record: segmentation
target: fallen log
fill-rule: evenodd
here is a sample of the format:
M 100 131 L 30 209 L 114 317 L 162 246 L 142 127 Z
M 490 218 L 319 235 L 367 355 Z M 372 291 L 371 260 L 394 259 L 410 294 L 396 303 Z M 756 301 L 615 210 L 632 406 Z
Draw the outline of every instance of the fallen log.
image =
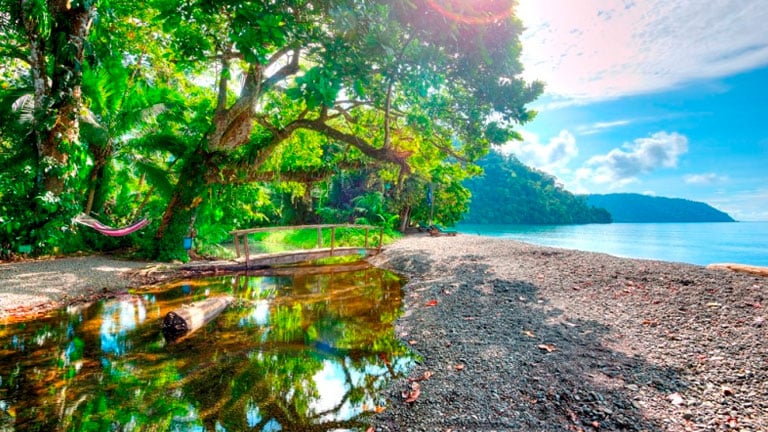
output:
M 737 272 L 746 273 L 761 276 L 768 277 L 768 267 L 764 267 L 748 265 L 737 264 L 731 263 L 724 263 L 720 264 L 711 264 L 706 267 L 712 269 L 725 270 L 729 270 Z
M 221 296 L 199 301 L 186 305 L 167 313 L 162 322 L 162 332 L 167 342 L 174 342 L 192 333 L 205 325 L 217 316 L 233 301 L 233 297 L 229 296 Z

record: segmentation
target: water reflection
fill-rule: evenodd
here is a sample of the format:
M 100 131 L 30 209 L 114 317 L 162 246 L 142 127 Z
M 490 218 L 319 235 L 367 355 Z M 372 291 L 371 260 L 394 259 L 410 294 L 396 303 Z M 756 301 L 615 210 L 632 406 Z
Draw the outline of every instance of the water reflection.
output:
M 392 324 L 401 307 L 401 283 L 395 275 L 375 268 L 359 268 L 355 271 L 322 273 L 313 267 L 256 277 L 234 276 L 182 282 L 154 288 L 83 308 L 64 311 L 54 318 L 0 327 L 0 430 L 61 430 L 292 431 L 365 430 L 365 416 L 384 404 L 378 395 L 387 382 L 410 368 L 415 358 L 395 338 Z M 237 300 L 212 322 L 177 344 L 166 344 L 159 328 L 164 314 L 186 303 L 226 294 Z

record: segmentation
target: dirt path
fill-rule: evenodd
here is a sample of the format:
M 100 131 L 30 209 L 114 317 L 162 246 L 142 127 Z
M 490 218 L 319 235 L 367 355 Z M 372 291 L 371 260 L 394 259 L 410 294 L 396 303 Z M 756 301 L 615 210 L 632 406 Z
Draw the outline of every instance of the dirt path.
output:
M 87 301 L 104 296 L 112 296 L 131 287 L 137 286 L 138 282 L 127 277 L 131 271 L 146 266 L 150 263 L 113 259 L 108 256 L 89 256 L 42 260 L 32 260 L 0 264 L 0 320 L 31 318 L 69 304 Z

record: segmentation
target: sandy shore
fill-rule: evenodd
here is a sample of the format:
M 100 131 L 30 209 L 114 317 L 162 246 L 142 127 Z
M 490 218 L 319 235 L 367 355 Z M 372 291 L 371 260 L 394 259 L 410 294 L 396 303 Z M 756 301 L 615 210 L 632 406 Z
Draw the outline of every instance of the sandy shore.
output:
M 466 235 L 451 237 L 409 236 L 388 247 L 371 262 L 406 275 L 404 315 L 397 321 L 397 335 L 424 358 L 407 379 L 394 382 L 385 396 L 390 400 L 386 411 L 373 417 L 375 431 L 577 431 L 581 430 L 714 431 L 725 430 L 768 431 L 768 278 L 683 264 L 615 258 L 607 255 L 534 246 L 518 242 Z M 57 306 L 116 293 L 152 280 L 146 272 L 136 272 L 149 264 L 96 256 L 0 264 L 0 318 L 43 312 Z
M 132 261 L 120 260 L 104 256 L 85 256 L 43 260 L 33 260 L 0 264 L 0 321 L 9 318 L 23 318 L 46 313 L 54 309 L 73 303 L 86 301 L 103 296 L 111 296 L 136 286 L 138 282 L 130 278 L 131 271 L 146 267 L 149 263 Z

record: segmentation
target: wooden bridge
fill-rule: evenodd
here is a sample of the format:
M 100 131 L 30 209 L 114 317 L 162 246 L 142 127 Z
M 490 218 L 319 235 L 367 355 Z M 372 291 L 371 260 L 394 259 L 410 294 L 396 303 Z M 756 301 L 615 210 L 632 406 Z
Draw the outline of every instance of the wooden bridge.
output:
M 373 256 L 381 251 L 383 240 L 383 228 L 369 225 L 343 224 L 323 224 L 321 225 L 307 225 L 255 228 L 230 231 L 234 238 L 234 243 L 237 260 L 243 262 L 246 269 L 299 263 L 323 258 L 356 255 L 362 257 Z M 313 229 L 317 230 L 317 242 L 315 248 L 277 252 L 252 254 L 249 248 L 248 235 L 256 233 L 297 230 L 304 230 Z M 336 230 L 341 229 L 357 229 L 364 230 L 364 245 L 355 247 L 347 246 L 340 247 L 336 245 Z M 323 243 L 324 230 L 330 230 L 330 244 L 325 248 Z M 378 233 L 378 241 L 375 248 L 370 246 L 375 237 L 371 232 Z

